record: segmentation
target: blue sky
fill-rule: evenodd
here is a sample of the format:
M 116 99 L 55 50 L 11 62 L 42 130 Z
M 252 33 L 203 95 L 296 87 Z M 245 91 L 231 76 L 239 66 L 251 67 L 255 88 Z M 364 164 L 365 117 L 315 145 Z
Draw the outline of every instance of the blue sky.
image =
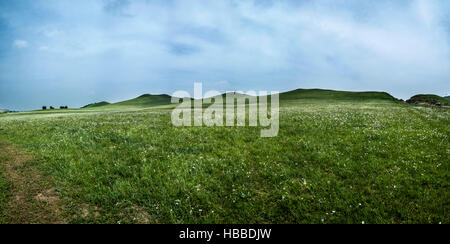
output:
M 98 101 L 120 101 L 146 93 L 172 93 L 177 90 L 193 90 L 193 82 L 204 82 L 204 89 L 229 90 L 276 90 L 283 91 L 299 88 L 322 88 L 359 91 L 371 90 L 386 91 L 397 97 L 406 98 L 418 93 L 433 93 L 446 96 L 450 91 L 450 0 L 375 1 L 352 0 L 294 1 L 278 1 L 262 0 L 248 1 L 216 0 L 212 1 L 174 0 L 1 0 L 0 5 L 0 107 L 19 110 L 36 109 L 43 105 L 67 105 L 75 107 Z

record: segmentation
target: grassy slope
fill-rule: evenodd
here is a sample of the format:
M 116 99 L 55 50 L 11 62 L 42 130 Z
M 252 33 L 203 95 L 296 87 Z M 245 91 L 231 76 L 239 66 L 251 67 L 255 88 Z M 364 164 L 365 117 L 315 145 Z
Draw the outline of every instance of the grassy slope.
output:
M 101 102 L 89 104 L 81 108 L 95 108 L 105 106 L 111 104 L 108 102 L 102 101 L 104 102 Z
M 360 102 L 364 101 L 368 102 L 373 101 L 379 102 L 383 100 L 389 102 L 397 100 L 386 92 L 350 92 L 329 90 L 317 89 L 298 89 L 293 91 L 282 93 L 280 95 L 280 100 L 286 103 L 290 101 L 299 102 L 299 101 L 314 102 L 318 101 L 321 102 L 327 101 L 331 102 L 336 101 Z M 137 98 L 112 104 L 109 104 L 105 102 L 89 105 L 83 108 L 117 109 L 128 107 L 129 108 L 149 108 L 159 106 L 166 106 L 171 105 L 171 97 L 168 95 L 155 95 L 145 94 Z M 226 99 L 226 94 L 221 94 L 223 101 Z
M 130 111 L 131 110 L 151 108 L 157 107 L 166 108 L 172 108 L 176 105 L 171 105 L 171 97 L 168 95 L 162 94 L 164 95 L 154 95 L 146 94 L 136 98 L 116 103 L 105 103 L 107 102 L 98 103 L 98 106 L 88 106 L 81 108 L 84 110 L 100 111 L 101 110 L 107 111 L 120 110 L 126 110 Z
M 139 108 L 152 107 L 158 106 L 167 105 L 171 104 L 171 97 L 168 95 L 152 95 L 146 94 L 141 96 L 134 99 L 112 104 L 105 107 L 113 108 L 114 107 L 135 107 Z
M 429 103 L 433 101 L 438 102 L 439 102 L 442 104 L 450 104 L 450 99 L 436 95 L 430 94 L 422 94 L 418 95 L 412 96 L 410 100 L 414 101 L 423 102 Z
M 280 135 L 275 138 L 259 138 L 260 128 L 247 127 L 219 128 L 192 127 L 174 128 L 170 123 L 170 110 L 142 110 L 142 103 L 137 103 L 138 112 L 129 112 L 130 105 L 115 107 L 117 111 L 42 113 L 7 115 L 0 115 L 0 139 L 28 149 L 39 160 L 43 171 L 53 176 L 66 203 L 72 222 L 89 222 L 210 223 L 362 223 L 448 223 L 448 184 L 450 117 L 449 110 L 411 107 L 391 102 L 391 98 L 377 93 L 351 101 L 347 96 L 357 95 L 330 91 L 326 99 L 316 99 L 314 90 L 308 93 L 309 98 L 292 99 L 296 96 L 307 95 L 302 91 L 281 95 Z
M 396 99 L 389 94 L 384 92 L 350 92 L 329 90 L 315 89 L 297 89 L 297 90 L 286 92 L 280 94 L 280 100 L 284 101 L 295 100 L 307 100 L 305 101 L 318 100 L 340 101 L 361 102 L 369 102 L 385 100 L 386 101 L 395 101 Z

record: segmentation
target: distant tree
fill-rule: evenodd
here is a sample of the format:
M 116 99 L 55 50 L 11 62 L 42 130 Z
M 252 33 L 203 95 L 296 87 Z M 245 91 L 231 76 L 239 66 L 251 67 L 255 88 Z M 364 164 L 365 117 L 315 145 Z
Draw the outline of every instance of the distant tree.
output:
M 43 105 L 42 110 L 47 110 L 47 108 L 48 107 L 44 106 Z
M 50 108 L 51 110 L 56 109 L 52 106 L 50 106 Z

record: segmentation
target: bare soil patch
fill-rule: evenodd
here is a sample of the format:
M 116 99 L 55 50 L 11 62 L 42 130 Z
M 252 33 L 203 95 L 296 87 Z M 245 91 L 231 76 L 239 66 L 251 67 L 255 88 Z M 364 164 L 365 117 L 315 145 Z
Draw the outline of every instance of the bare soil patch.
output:
M 51 179 L 42 175 L 42 174 L 33 164 L 32 157 L 21 150 L 12 146 L 0 142 L 0 153 L 5 160 L 1 163 L 4 168 L 6 175 L 12 186 L 10 202 L 7 211 L 7 219 L 8 223 L 17 224 L 56 224 L 67 223 L 62 216 L 62 202 L 59 198 L 54 188 L 52 188 Z

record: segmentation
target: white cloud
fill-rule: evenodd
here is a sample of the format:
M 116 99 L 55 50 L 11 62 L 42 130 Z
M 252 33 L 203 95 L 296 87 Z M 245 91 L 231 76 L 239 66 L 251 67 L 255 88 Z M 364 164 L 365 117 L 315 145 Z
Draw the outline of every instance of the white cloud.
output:
M 25 48 L 29 46 L 29 43 L 27 41 L 23 40 L 16 40 L 13 42 L 13 46 L 17 48 Z

